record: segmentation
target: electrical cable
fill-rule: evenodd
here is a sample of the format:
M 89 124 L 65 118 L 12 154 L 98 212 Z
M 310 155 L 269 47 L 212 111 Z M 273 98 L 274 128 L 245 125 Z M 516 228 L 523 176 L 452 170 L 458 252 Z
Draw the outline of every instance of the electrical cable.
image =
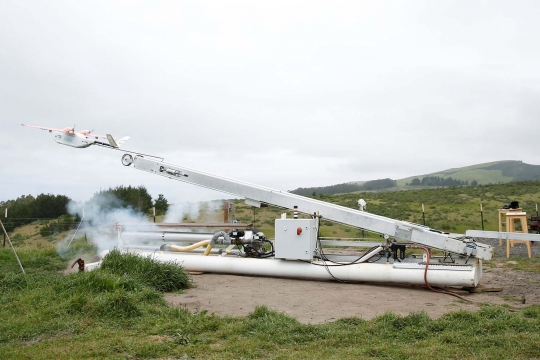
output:
M 272 242 L 266 239 L 264 239 L 263 242 L 266 242 L 270 244 L 271 250 L 270 252 L 265 253 L 260 257 L 264 258 L 268 258 L 271 257 L 275 255 L 275 252 L 274 247 Z
M 368 261 L 372 259 L 371 258 L 368 260 L 365 261 L 369 263 L 374 263 L 380 260 L 384 255 L 383 253 L 382 255 L 378 255 L 380 256 L 375 260 L 371 261 Z
M 330 262 L 337 265 L 328 265 L 331 266 L 348 266 L 356 264 L 361 259 L 367 254 L 378 247 L 379 246 L 375 246 L 371 248 L 355 260 L 348 263 L 342 263 L 333 261 L 329 259 L 328 258 L 324 252 L 319 237 L 317 237 L 317 241 L 319 248 L 319 253 L 322 255 L 321 260 Z M 381 255 L 380 258 L 382 257 Z
M 468 302 L 472 302 L 472 301 L 450 291 L 434 289 L 434 288 L 429 285 L 427 278 L 427 273 L 431 255 L 428 248 L 424 247 L 419 247 L 425 252 L 427 257 L 426 262 L 426 264 L 424 272 L 424 281 L 427 288 L 435 292 L 449 295 L 454 296 L 464 301 Z
M 269 258 L 275 255 L 274 247 L 271 241 L 270 241 L 266 239 L 262 239 L 262 242 L 266 242 L 270 244 L 271 250 L 270 252 L 262 252 L 258 249 L 248 244 L 243 245 L 243 251 L 246 255 L 246 257 L 257 258 Z
M 354 264 L 367 254 L 377 247 L 377 246 L 374 247 L 369 250 L 359 258 L 353 262 L 345 264 L 337 263 L 330 260 L 327 260 L 337 265 L 328 265 L 326 262 L 327 258 L 325 254 L 324 253 L 320 239 L 319 233 L 320 229 L 320 224 L 317 228 L 317 241 L 319 248 L 319 252 L 322 256 L 321 259 L 324 265 L 316 264 L 312 262 L 311 263 L 311 264 L 319 266 L 324 266 L 328 274 L 335 280 L 341 283 L 350 283 L 349 281 L 343 280 L 338 278 L 332 274 L 329 268 L 331 266 L 349 266 Z M 369 260 L 368 258 L 366 261 Z
M 329 269 L 324 258 L 321 258 L 323 262 L 323 267 L 324 265 L 325 269 L 330 276 L 337 281 L 341 283 L 348 283 L 347 281 L 339 279 L 332 274 Z M 316 237 L 317 235 L 317 241 L 319 248 L 319 253 L 320 253 L 325 257 L 324 253 L 322 249 L 322 245 L 320 241 L 320 216 L 319 218 L 319 223 L 317 227 L 317 232 Z M 316 264 L 314 265 L 318 265 L 320 264 Z M 311 262 L 312 264 L 314 263 L 312 262 Z

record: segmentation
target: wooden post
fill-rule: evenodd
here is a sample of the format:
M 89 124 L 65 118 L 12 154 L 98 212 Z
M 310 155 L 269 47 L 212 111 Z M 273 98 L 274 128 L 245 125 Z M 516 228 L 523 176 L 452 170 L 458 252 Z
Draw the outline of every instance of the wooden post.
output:
M 483 231 L 484 229 L 484 225 L 483 210 L 482 204 L 480 202 L 480 208 L 481 220 L 482 225 L 481 227 Z
M 11 241 L 7 235 L 7 232 L 1 220 L 0 221 L 0 225 L 3 231 L 5 236 L 7 236 L 7 238 L 12 249 L 19 265 L 21 269 L 23 274 L 26 275 L 26 273 L 15 250 Z
M 228 223 L 229 221 L 229 203 L 230 202 L 226 201 L 224 203 L 224 223 Z
M 423 223 L 424 227 L 426 225 L 425 218 L 425 213 L 424 204 L 422 204 L 422 209 L 423 219 Z
M 153 209 L 153 218 L 155 224 L 156 222 L 156 215 L 155 206 L 151 209 Z
M 540 220 L 538 219 L 539 217 L 538 206 L 537 202 L 535 205 L 536 207 L 537 225 L 537 229 L 536 233 L 539 234 L 540 234 Z M 535 244 L 534 242 L 533 244 Z
M 3 238 L 3 248 L 5 248 L 6 244 L 6 233 L 4 233 Z M 8 210 L 6 206 L 5 213 L 5 219 L 7 219 L 7 216 Z
M 86 226 L 83 225 L 85 229 L 84 238 L 85 236 L 85 242 L 88 242 L 87 237 L 87 235 Z M 85 216 L 85 211 L 83 207 L 82 211 L 82 215 L 84 217 L 82 217 L 81 222 L 81 224 L 83 220 L 84 222 Z

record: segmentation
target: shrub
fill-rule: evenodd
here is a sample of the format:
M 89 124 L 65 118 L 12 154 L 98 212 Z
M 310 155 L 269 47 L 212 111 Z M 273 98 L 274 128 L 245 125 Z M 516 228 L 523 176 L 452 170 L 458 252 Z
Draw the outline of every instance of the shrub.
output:
M 136 278 L 142 283 L 160 292 L 172 292 L 191 287 L 192 283 L 186 271 L 174 262 L 170 262 L 160 263 L 150 258 L 145 258 L 132 253 L 123 253 L 117 250 L 113 250 L 104 258 L 100 269 L 119 275 L 130 275 Z

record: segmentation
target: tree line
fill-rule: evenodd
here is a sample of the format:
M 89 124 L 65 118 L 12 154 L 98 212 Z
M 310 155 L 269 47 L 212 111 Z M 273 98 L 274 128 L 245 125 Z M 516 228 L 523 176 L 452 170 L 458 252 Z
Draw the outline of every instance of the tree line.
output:
M 422 181 L 418 178 L 414 178 L 410 183 L 405 184 L 411 186 L 423 186 L 438 187 L 461 186 L 467 186 L 470 184 L 466 179 L 465 181 L 457 179 L 450 177 L 445 178 L 436 176 L 427 176 L 422 178 Z M 477 181 L 473 180 L 471 183 L 472 187 L 478 185 Z
M 24 195 L 14 200 L 0 201 L 0 214 L 3 218 L 7 209 L 8 213 L 8 217 L 2 220 L 7 231 L 12 231 L 15 227 L 25 225 L 30 223 L 37 219 L 50 218 L 58 218 L 59 216 L 67 214 L 66 205 L 72 200 L 68 197 L 63 195 L 41 194 L 36 197 L 29 195 Z
M 66 230 L 81 220 L 77 217 L 70 216 L 67 209 L 67 206 L 71 199 L 64 195 L 40 194 L 36 197 L 29 195 L 23 195 L 14 200 L 0 201 L 0 214 L 5 227 L 8 232 L 13 231 L 16 227 L 28 224 L 39 219 L 59 219 L 55 224 L 50 222 L 48 232 L 53 232 Z M 105 190 L 101 190 L 95 193 L 89 202 L 98 201 L 106 197 L 114 200 L 101 203 L 110 208 L 125 208 L 130 207 L 139 212 L 149 214 L 152 207 L 156 207 L 156 215 L 163 215 L 168 211 L 169 203 L 163 194 L 159 194 L 157 199 L 153 200 L 145 187 L 141 185 L 136 187 L 123 185 Z M 6 210 L 9 215 L 4 219 Z
M 362 184 L 352 183 L 345 183 L 322 187 L 317 187 L 299 188 L 291 191 L 291 193 L 306 196 L 329 195 L 344 193 L 348 193 L 362 191 L 367 191 L 380 190 L 390 188 L 396 186 L 396 181 L 389 178 L 381 179 L 368 181 Z
M 362 184 L 354 183 L 345 183 L 328 186 L 318 187 L 312 187 L 300 188 L 290 191 L 292 193 L 305 196 L 319 196 L 350 193 L 365 191 L 374 191 L 388 189 L 397 186 L 396 180 L 387 178 L 368 181 Z M 435 176 L 426 176 L 421 179 L 415 178 L 409 183 L 405 185 L 412 186 L 439 187 L 464 186 L 477 186 L 478 182 L 474 180 L 470 182 L 466 180 L 455 179 L 451 177 L 446 178 Z
M 169 205 L 167 200 L 163 194 L 159 194 L 157 199 L 154 201 L 145 186 L 141 185 L 136 187 L 128 186 L 126 187 L 121 185 L 116 187 L 105 190 L 101 190 L 95 193 L 89 202 L 98 201 L 106 197 L 111 197 L 116 201 L 111 201 L 99 202 L 111 208 L 125 208 L 129 207 L 138 212 L 145 213 L 149 213 L 152 207 L 155 207 L 156 215 L 163 215 L 167 212 Z

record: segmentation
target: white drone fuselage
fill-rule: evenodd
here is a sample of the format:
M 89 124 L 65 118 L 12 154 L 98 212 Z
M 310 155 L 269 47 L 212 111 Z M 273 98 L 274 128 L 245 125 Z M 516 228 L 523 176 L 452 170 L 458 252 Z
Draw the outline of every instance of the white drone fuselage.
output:
M 85 148 L 93 145 L 98 138 L 90 135 L 85 135 L 78 133 L 70 134 L 72 133 L 60 133 L 55 135 L 55 141 L 60 144 L 69 146 L 77 148 Z
M 55 133 L 54 139 L 59 144 L 77 148 L 86 148 L 92 145 L 109 146 L 113 148 L 118 148 L 131 137 L 128 136 L 116 140 L 114 139 L 111 134 L 101 135 L 93 134 L 93 130 L 85 130 L 75 131 L 75 127 L 67 127 L 62 129 L 58 128 L 53 128 L 31 125 L 21 124 L 22 126 L 40 129 L 47 131 L 50 133 Z M 98 140 L 101 139 L 106 139 L 107 143 Z

